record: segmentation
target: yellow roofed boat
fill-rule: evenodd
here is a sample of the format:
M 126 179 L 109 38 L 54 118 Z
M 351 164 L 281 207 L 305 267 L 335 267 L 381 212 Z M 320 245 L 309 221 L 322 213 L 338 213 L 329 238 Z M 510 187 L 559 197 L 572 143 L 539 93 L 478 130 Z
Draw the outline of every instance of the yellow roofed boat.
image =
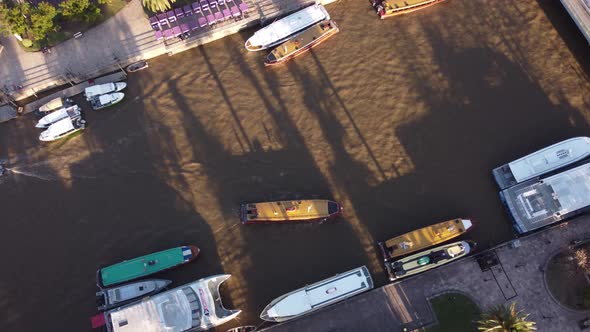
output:
M 268 223 L 291 222 L 301 222 L 324 221 L 335 217 L 341 214 L 342 209 L 341 205 L 333 201 L 325 200 L 293 200 L 291 201 L 280 201 L 242 204 L 240 218 L 242 223 L 246 224 L 253 223 Z
M 429 226 L 398 236 L 383 242 L 378 243 L 385 261 L 401 256 L 415 252 L 452 239 L 468 231 L 472 226 L 472 221 L 468 219 L 462 219 L 461 218 L 446 221 Z
M 339 29 L 333 20 L 324 20 L 312 26 L 306 30 L 292 37 L 288 40 L 278 46 L 269 53 L 265 60 L 265 66 L 271 66 L 276 65 L 284 62 L 306 52 L 329 38 L 339 32 Z
M 423 9 L 441 2 L 445 0 L 371 0 L 372 5 L 377 12 L 381 19 L 385 19 L 385 18 L 408 13 Z

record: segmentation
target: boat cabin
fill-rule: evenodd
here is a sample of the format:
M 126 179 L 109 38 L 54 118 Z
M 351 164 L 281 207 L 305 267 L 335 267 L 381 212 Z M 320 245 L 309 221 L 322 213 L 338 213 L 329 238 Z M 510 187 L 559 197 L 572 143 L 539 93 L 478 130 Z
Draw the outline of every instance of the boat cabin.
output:
M 243 223 L 266 222 L 303 221 L 323 220 L 334 216 L 340 213 L 341 209 L 340 205 L 336 202 L 324 200 L 298 200 L 296 201 L 281 201 L 243 204 L 242 207 L 241 219 Z

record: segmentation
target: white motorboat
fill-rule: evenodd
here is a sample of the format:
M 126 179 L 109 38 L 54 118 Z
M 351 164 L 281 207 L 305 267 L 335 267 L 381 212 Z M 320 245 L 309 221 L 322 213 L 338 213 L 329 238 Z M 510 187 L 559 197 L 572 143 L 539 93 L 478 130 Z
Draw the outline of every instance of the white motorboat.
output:
M 60 97 L 53 99 L 48 102 L 45 104 L 39 107 L 38 111 L 42 113 L 47 113 L 55 111 L 60 109 L 69 107 L 69 106 L 73 105 L 73 101 L 72 100 L 67 98 L 63 99 Z
M 72 118 L 68 117 L 58 121 L 52 124 L 44 131 L 40 134 L 39 139 L 42 141 L 52 141 L 69 135 L 81 130 L 85 129 L 85 120 L 80 117 Z
M 274 322 L 281 322 L 289 320 L 361 293 L 373 288 L 373 281 L 366 265 L 321 281 L 294 291 L 277 298 L 270 303 L 263 311 L 260 316 L 261 319 Z
M 540 150 L 514 161 L 494 169 L 493 172 L 494 177 L 501 190 L 530 179 L 535 178 L 547 173 L 577 162 L 590 156 L 590 137 L 576 137 L 555 144 Z
M 172 281 L 159 279 L 152 279 L 123 285 L 112 288 L 104 289 L 96 293 L 98 308 L 101 311 L 116 307 L 129 302 L 134 299 L 156 293 L 169 285 Z
M 117 82 L 115 83 L 108 83 L 90 86 L 86 88 L 84 94 L 87 100 L 91 100 L 95 96 L 107 94 L 120 91 L 124 89 L 128 85 L 124 82 Z
M 48 114 L 39 120 L 35 127 L 40 128 L 47 128 L 52 124 L 60 120 L 68 117 L 73 118 L 77 117 L 81 115 L 80 106 L 74 105 L 69 107 L 60 109 L 54 112 Z
M 114 92 L 116 93 L 111 93 L 98 96 L 94 96 L 94 97 L 90 99 L 90 103 L 93 109 L 97 110 L 111 106 L 123 100 L 124 96 L 124 93 L 118 92 Z
M 231 310 L 224 308 L 219 290 L 221 284 L 231 276 L 229 275 L 216 275 L 211 277 L 201 279 L 161 293 L 145 298 L 140 301 L 110 310 L 93 317 L 92 322 L 94 328 L 105 326 L 107 332 L 134 332 L 157 331 L 205 331 L 234 319 L 240 314 L 241 310 Z
M 246 41 L 245 46 L 248 51 L 260 51 L 277 45 L 283 42 L 296 33 L 306 29 L 321 21 L 330 19 L 329 14 L 322 5 L 312 5 L 274 22 L 271 24 L 255 32 L 253 36 Z

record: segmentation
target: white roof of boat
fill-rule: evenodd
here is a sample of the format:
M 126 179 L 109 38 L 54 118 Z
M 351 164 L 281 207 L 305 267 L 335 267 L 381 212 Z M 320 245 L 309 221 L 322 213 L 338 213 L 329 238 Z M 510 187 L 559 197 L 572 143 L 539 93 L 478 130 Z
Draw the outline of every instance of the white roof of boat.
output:
M 286 38 L 294 33 L 325 19 L 329 19 L 329 15 L 322 5 L 312 5 L 272 23 L 269 25 L 255 32 L 253 36 L 248 39 L 253 46 L 260 46 L 267 47 L 272 45 L 277 42 Z
M 72 119 L 68 117 L 65 118 L 60 120 L 50 125 L 43 133 L 47 133 L 46 135 L 50 137 L 55 137 L 61 134 L 74 129 L 73 122 L 72 124 Z
M 225 280 L 230 275 L 219 275 L 198 280 L 159 294 L 146 298 L 140 302 L 114 309 L 106 312 L 111 317 L 107 321 L 107 327 L 114 332 L 179 332 L 191 329 L 203 330 L 208 326 L 215 326 L 235 317 L 240 312 L 238 311 L 232 316 L 220 319 L 217 315 L 215 303 L 208 283 L 221 279 Z M 219 296 L 217 290 L 215 296 Z
M 590 155 L 590 137 L 576 137 L 555 144 L 526 156 L 510 163 L 509 166 L 512 173 L 517 182 L 521 182 L 541 175 L 548 172 L 582 159 Z
M 313 309 L 336 302 L 348 297 L 372 288 L 373 284 L 367 268 L 363 266 L 353 270 L 346 272 L 294 291 L 276 299 L 274 304 L 269 305 L 267 315 L 271 318 L 277 318 L 295 316 L 300 315 Z

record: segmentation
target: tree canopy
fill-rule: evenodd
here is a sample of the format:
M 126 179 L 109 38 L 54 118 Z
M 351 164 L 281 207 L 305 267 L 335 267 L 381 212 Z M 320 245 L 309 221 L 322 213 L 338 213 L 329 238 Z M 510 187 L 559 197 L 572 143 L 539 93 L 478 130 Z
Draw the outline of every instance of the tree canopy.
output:
M 171 8 L 171 4 L 176 2 L 176 0 L 142 0 L 143 6 L 149 9 L 150 11 L 155 12 L 163 12 L 170 9 Z

